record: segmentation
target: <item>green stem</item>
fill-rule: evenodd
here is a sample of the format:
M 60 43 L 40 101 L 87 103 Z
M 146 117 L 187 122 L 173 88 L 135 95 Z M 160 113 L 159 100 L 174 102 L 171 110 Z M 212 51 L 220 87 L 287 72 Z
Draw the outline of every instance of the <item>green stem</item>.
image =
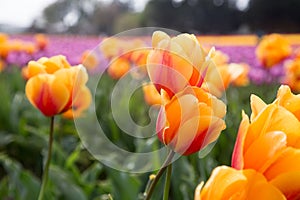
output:
M 155 177 L 155 179 L 154 179 L 149 187 L 149 189 L 150 190 L 146 191 L 146 195 L 144 200 L 150 200 L 151 197 L 155 187 L 158 182 L 158 181 L 166 169 L 170 164 L 174 155 L 175 155 L 175 152 L 171 150 L 168 155 L 160 170 L 158 172 Z
M 172 168 L 172 163 L 167 167 L 166 178 L 165 182 L 164 193 L 163 200 L 168 200 L 169 198 L 169 193 L 171 180 Z
M 50 128 L 49 138 L 48 147 L 48 153 L 46 162 L 43 174 L 42 183 L 39 195 L 38 200 L 43 200 L 44 196 L 44 192 L 48 181 L 49 165 L 50 166 L 52 151 L 53 136 L 54 122 L 54 116 L 51 117 Z

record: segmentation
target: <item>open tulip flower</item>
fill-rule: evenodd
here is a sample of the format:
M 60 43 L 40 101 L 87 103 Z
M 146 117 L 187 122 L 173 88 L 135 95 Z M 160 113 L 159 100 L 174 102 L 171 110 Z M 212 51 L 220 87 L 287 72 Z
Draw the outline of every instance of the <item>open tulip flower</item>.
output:
M 280 192 L 280 190 L 273 185 L 269 183 L 263 175 L 259 173 L 252 169 L 241 170 L 237 170 L 233 168 L 225 166 L 220 166 L 213 170 L 212 174 L 207 182 L 203 187 L 203 182 L 198 186 L 195 192 L 195 200 L 255 200 L 286 200 L 285 196 Z
M 159 93 L 163 89 L 167 92 L 170 97 L 181 91 L 187 86 L 201 86 L 207 68 L 211 68 L 216 67 L 210 58 L 210 53 L 207 54 L 194 35 L 186 34 L 181 34 L 172 38 L 164 32 L 157 31 L 153 33 L 152 40 L 152 44 L 153 50 L 150 51 L 147 61 L 147 68 L 150 79 L 155 85 Z
M 253 169 L 265 176 L 267 180 L 281 190 L 284 195 L 289 199 L 299 199 L 300 197 L 300 143 L 300 131 L 299 113 L 300 107 L 299 100 L 300 96 L 292 94 L 288 86 L 280 86 L 276 100 L 271 104 L 267 105 L 260 99 L 256 96 L 251 96 L 251 109 L 252 107 L 251 123 L 247 115 L 243 114 L 243 118 L 239 130 L 232 158 L 232 166 L 237 169 Z
M 276 64 L 280 63 L 282 61 L 286 58 L 291 55 L 292 51 L 291 45 L 289 44 L 288 40 L 279 34 L 272 34 L 264 36 L 258 45 L 255 52 L 258 59 L 262 64 L 265 68 L 270 68 Z
M 166 145 L 167 145 L 176 152 L 184 155 L 188 155 L 196 152 L 204 148 L 209 144 L 215 141 L 218 137 L 221 131 L 226 128 L 223 118 L 226 112 L 226 107 L 224 103 L 209 93 L 198 87 L 189 87 L 177 94 L 170 99 L 165 91 L 161 91 L 163 105 L 159 113 L 157 124 L 157 130 L 159 139 Z

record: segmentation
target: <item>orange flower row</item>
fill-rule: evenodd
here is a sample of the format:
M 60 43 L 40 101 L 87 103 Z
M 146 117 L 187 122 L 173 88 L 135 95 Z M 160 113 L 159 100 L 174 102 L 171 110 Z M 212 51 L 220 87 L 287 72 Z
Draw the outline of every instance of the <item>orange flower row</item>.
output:
M 91 95 L 89 90 L 86 85 L 85 85 L 88 79 L 88 75 L 84 67 L 80 65 L 72 67 L 68 62 L 64 56 L 59 55 L 48 58 L 42 57 L 37 61 L 30 61 L 26 69 L 27 73 L 26 74 L 28 79 L 25 90 L 26 91 L 26 95 L 31 104 L 42 112 L 46 116 L 53 116 L 59 114 L 64 113 L 64 116 L 70 118 L 79 116 L 86 109 L 87 109 L 91 102 Z
M 243 113 L 243 118 L 239 130 L 232 158 L 232 168 L 228 167 L 220 167 L 215 169 L 211 177 L 202 190 L 198 189 L 194 199 L 282 199 L 295 200 L 300 198 L 300 138 L 300 103 L 300 95 L 293 95 L 288 86 L 281 86 L 278 91 L 276 100 L 267 106 L 258 96 L 251 96 L 251 102 L 252 114 L 249 121 L 248 116 Z
M 46 36 L 42 34 L 36 34 L 35 37 L 35 43 L 31 42 L 28 42 L 16 39 L 9 39 L 8 35 L 4 34 L 5 33 L 0 33 L 0 56 L 3 60 L 4 59 L 8 56 L 9 52 L 14 51 L 23 51 L 28 53 L 31 54 L 35 53 L 36 51 L 45 49 L 48 44 L 48 40 Z

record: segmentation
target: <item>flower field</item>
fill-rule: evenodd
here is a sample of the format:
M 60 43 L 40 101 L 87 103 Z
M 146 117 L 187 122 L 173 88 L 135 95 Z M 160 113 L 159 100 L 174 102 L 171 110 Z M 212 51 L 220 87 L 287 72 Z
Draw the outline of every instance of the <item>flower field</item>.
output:
M 50 199 L 82 200 L 141 199 L 201 200 L 206 199 L 279 199 L 296 200 L 300 198 L 300 141 L 300 98 L 298 94 L 300 90 L 300 36 L 272 34 L 259 38 L 255 35 L 239 36 L 197 36 L 186 34 L 171 36 L 161 31 L 157 31 L 148 37 L 121 38 L 90 36 L 30 34 L 22 35 L 0 34 L 0 138 L 0 199 Z

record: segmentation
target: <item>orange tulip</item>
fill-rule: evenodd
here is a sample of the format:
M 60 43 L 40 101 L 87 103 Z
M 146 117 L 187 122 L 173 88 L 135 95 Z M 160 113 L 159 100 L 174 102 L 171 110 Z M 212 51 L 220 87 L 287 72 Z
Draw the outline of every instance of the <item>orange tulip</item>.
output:
M 29 66 L 28 69 L 36 73 L 32 73 L 26 85 L 26 94 L 30 102 L 46 116 L 52 116 L 66 112 L 69 112 L 65 115 L 77 117 L 88 107 L 91 101 L 91 95 L 89 90 L 86 86 L 88 75 L 85 69 L 82 65 L 70 67 L 64 57 L 60 56 L 49 58 L 41 58 L 38 62 L 32 61 Z
M 300 103 L 299 105 L 300 99 L 300 95 L 294 95 L 291 91 L 289 87 L 285 85 L 282 85 L 278 90 L 277 96 L 276 100 L 280 106 L 282 106 L 288 110 L 296 116 L 299 121 L 300 121 Z
M 201 87 L 203 88 L 210 93 L 216 96 L 216 97 L 220 97 L 222 96 L 224 91 L 227 89 L 231 82 L 231 75 L 229 69 L 230 68 L 226 65 L 220 65 L 222 66 L 212 67 L 208 68 L 204 79 L 204 82 Z
M 250 66 L 248 64 L 244 63 L 231 63 L 228 65 L 228 69 L 230 74 L 231 79 L 230 81 L 233 85 L 240 86 L 245 86 L 249 84 L 249 79 L 248 75 L 250 70 Z
M 120 57 L 112 61 L 107 71 L 110 76 L 114 79 L 118 79 L 120 78 L 127 73 L 130 69 L 130 63 L 127 59 Z
M 147 104 L 152 105 L 158 104 L 159 106 L 161 103 L 161 97 L 159 93 L 157 91 L 154 85 L 150 83 L 146 84 L 144 84 L 143 87 L 144 98 Z
M 299 131 L 300 129 L 299 112 L 300 108 L 299 99 L 300 95 L 293 95 L 287 86 L 280 86 L 276 100 L 271 104 L 267 105 L 262 100 L 255 96 L 251 96 L 251 109 L 252 107 L 251 124 L 248 117 L 244 114 L 239 130 L 232 158 L 232 166 L 237 169 L 253 169 L 263 174 L 266 178 L 269 181 L 281 190 L 288 199 L 295 199 L 299 198 L 298 194 L 300 194 L 300 184 L 298 184 L 300 176 L 300 135 Z M 294 175 L 299 179 L 288 179 Z
M 204 76 L 205 69 L 214 67 L 214 63 L 210 60 L 210 52 L 207 56 L 204 50 L 194 35 L 185 34 L 181 34 L 175 37 L 171 38 L 165 33 L 160 31 L 153 32 L 152 41 L 153 50 L 149 53 L 147 61 L 147 69 L 150 79 L 155 85 L 159 92 L 163 89 L 171 96 L 178 92 L 182 91 L 187 85 L 196 86 L 201 86 Z
M 283 82 L 288 85 L 289 85 L 292 90 L 298 92 L 300 91 L 300 58 L 297 58 L 294 60 L 289 61 L 284 64 L 285 74 L 284 80 Z
M 163 90 L 162 93 L 163 105 L 159 113 L 157 121 L 157 131 L 159 139 L 166 145 L 167 145 L 176 152 L 186 155 L 194 153 L 204 148 L 209 144 L 215 141 L 218 137 L 221 131 L 226 128 L 223 118 L 226 112 L 226 107 L 224 103 L 202 89 L 200 88 L 194 87 L 192 88 L 187 88 L 174 96 L 169 101 L 168 95 Z
M 244 170 L 238 170 L 225 166 L 221 166 L 214 169 L 211 176 L 202 189 L 203 183 L 196 188 L 194 200 L 246 200 L 263 199 L 282 200 L 286 200 L 285 196 L 275 187 L 272 184 L 268 183 L 264 176 L 254 170 L 250 169 Z
M 92 70 L 92 69 L 96 68 L 96 65 L 97 67 L 99 61 L 98 60 L 95 54 L 91 53 L 93 52 L 88 50 L 86 51 L 84 51 L 81 57 L 80 63 L 82 63 L 88 70 Z
M 279 34 L 269 34 L 271 35 L 264 36 L 260 42 L 256 49 L 256 55 L 259 60 L 266 68 L 270 68 L 274 65 L 279 63 L 292 54 L 292 49 L 288 41 L 284 37 Z
M 44 34 L 35 34 L 34 38 L 35 38 L 36 45 L 39 50 L 43 50 L 48 46 L 49 42 L 49 41 L 46 35 Z

